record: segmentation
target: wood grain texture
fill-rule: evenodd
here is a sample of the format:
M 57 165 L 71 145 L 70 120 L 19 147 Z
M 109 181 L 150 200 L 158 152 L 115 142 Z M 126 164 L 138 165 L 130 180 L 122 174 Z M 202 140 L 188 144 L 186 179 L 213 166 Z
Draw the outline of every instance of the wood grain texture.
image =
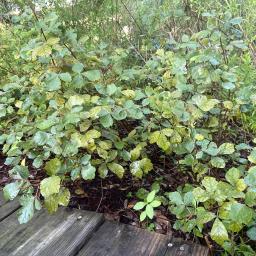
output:
M 20 207 L 19 204 L 18 200 L 16 199 L 12 201 L 7 202 L 6 200 L 5 202 L 2 191 L 0 191 L 0 222 L 14 212 Z
M 165 256 L 205 256 L 209 255 L 209 252 L 208 248 L 200 245 L 191 243 L 192 242 L 185 241 L 181 239 L 175 238 L 174 237 L 168 245 L 168 248 L 165 254 Z
M 120 224 L 108 221 L 105 221 L 103 225 L 99 229 L 93 236 L 89 242 L 82 248 L 78 255 L 81 256 L 122 256 L 120 255 L 129 256 L 163 256 L 167 248 L 168 240 L 167 236 L 162 235 L 157 233 L 150 232 L 128 225 Z
M 2 251 L 3 255 L 16 256 L 31 256 L 40 255 L 44 256 L 51 255 L 55 256 L 60 255 L 64 256 L 75 255 L 83 244 L 88 240 L 92 233 L 102 221 L 102 215 L 85 211 L 73 210 L 66 208 L 60 208 L 56 214 L 50 215 L 44 210 L 37 213 L 29 223 L 21 225 L 18 224 L 16 214 L 11 215 L 0 223 L 0 252 Z M 83 216 L 80 220 L 79 216 Z

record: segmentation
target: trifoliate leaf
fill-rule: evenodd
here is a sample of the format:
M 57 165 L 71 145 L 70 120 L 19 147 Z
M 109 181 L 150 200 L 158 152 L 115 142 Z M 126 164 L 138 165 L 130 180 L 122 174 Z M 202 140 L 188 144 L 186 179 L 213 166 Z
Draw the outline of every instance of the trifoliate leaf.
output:
M 51 177 L 43 179 L 40 184 L 40 190 L 43 197 L 47 197 L 51 195 L 59 192 L 60 188 L 60 177 L 56 176 L 51 176 Z

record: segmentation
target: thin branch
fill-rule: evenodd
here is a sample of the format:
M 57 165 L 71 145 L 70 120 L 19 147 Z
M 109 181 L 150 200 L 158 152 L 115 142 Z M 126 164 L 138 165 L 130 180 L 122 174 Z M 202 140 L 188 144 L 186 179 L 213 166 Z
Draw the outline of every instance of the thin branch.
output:
M 39 22 L 39 20 L 35 10 L 32 4 L 32 1 L 29 6 L 30 6 L 30 8 L 32 11 L 37 21 Z M 47 39 L 45 34 L 42 28 L 40 28 L 41 34 L 42 34 L 45 41 L 46 43 L 47 41 Z M 51 59 L 54 66 L 57 66 L 55 61 L 51 53 L 50 55 Z

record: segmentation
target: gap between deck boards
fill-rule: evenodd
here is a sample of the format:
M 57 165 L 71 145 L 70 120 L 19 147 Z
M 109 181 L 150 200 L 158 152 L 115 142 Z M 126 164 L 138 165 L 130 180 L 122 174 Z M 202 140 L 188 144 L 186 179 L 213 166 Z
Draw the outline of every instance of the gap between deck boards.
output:
M 17 201 L 5 203 L 0 191 L 0 256 L 100 256 L 207 256 L 209 252 L 206 247 L 181 240 L 157 233 L 145 230 L 129 225 L 108 221 L 104 219 L 103 214 L 86 211 L 76 209 L 60 208 L 56 214 L 50 215 L 44 210 L 37 212 L 32 220 L 28 223 L 22 225 L 18 224 L 16 211 L 18 210 L 19 206 Z

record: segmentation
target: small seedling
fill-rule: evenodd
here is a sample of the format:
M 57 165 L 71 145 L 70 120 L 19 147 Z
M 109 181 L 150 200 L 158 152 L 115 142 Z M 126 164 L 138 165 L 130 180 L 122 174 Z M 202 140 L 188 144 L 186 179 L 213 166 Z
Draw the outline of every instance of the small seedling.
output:
M 133 209 L 137 211 L 143 210 L 140 215 L 140 221 L 144 221 L 146 218 L 147 216 L 149 219 L 153 219 L 154 215 L 154 208 L 158 207 L 161 205 L 161 201 L 157 200 L 156 197 L 156 191 L 154 190 L 149 193 L 144 201 L 137 202 L 134 206 Z

